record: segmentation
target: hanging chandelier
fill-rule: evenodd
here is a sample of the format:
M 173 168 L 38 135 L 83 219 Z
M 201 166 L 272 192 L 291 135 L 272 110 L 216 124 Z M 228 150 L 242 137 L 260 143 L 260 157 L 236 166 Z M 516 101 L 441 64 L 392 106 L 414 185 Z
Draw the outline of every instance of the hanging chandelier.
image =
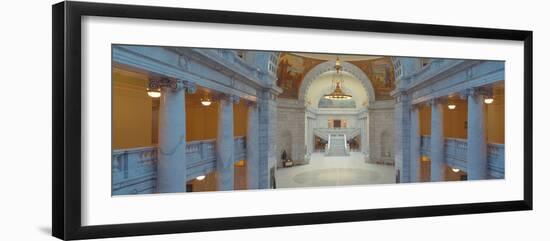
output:
M 345 93 L 344 92 L 342 88 L 343 86 L 343 76 L 341 72 L 342 66 L 341 66 L 339 58 L 337 56 L 335 67 L 336 72 L 333 78 L 332 83 L 334 90 L 329 94 L 324 95 L 325 100 L 326 99 L 333 100 L 348 100 L 352 98 L 352 96 Z

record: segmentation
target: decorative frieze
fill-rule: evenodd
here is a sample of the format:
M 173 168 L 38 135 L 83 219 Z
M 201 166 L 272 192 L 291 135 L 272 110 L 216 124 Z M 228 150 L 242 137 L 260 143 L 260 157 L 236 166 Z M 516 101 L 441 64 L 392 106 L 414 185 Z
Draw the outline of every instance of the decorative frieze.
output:
M 264 88 L 271 88 L 272 84 L 271 77 L 262 79 L 258 79 L 257 68 L 249 65 L 241 61 L 235 61 L 231 62 L 227 59 L 219 58 L 219 55 L 211 53 L 206 49 L 194 49 L 162 47 L 146 46 L 127 46 L 117 45 L 113 47 L 113 60 L 115 65 L 124 68 L 129 67 L 133 69 L 140 69 L 147 72 L 153 73 L 175 79 L 185 80 L 195 83 L 199 83 L 204 87 L 220 92 L 232 94 L 245 98 L 248 96 L 258 96 L 258 92 Z M 229 70 L 229 72 L 220 71 L 215 68 L 220 68 Z
M 445 97 L 453 93 L 462 93 L 468 89 L 489 85 L 496 82 L 504 80 L 504 62 L 492 61 L 465 61 L 461 62 L 457 62 L 449 67 L 454 67 L 449 69 L 438 70 L 438 74 L 429 79 L 422 79 L 424 80 L 413 86 L 408 87 L 407 90 L 411 95 L 413 104 L 425 102 L 435 98 Z

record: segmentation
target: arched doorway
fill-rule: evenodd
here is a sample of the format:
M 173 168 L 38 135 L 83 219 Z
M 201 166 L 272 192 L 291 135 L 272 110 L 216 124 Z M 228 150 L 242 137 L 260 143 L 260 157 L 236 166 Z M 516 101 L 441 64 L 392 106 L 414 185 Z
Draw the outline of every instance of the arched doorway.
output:
M 314 143 L 316 136 L 328 141 L 330 135 L 333 134 L 345 135 L 345 142 L 348 143 L 353 140 L 359 140 L 360 147 L 353 150 L 363 152 L 365 155 L 369 144 L 369 134 L 367 118 L 369 109 L 368 106 L 375 102 L 374 90 L 370 81 L 363 71 L 354 65 L 347 62 L 341 62 L 343 79 L 344 84 L 341 89 L 346 93 L 352 96 L 350 100 L 327 100 L 322 97 L 333 90 L 333 78 L 335 71 L 334 69 L 335 61 L 327 61 L 318 65 L 309 71 L 305 76 L 300 86 L 299 93 L 299 100 L 303 101 L 306 107 L 305 132 L 306 147 L 310 146 L 313 147 L 320 143 Z M 314 148 L 307 148 L 307 153 L 310 154 Z

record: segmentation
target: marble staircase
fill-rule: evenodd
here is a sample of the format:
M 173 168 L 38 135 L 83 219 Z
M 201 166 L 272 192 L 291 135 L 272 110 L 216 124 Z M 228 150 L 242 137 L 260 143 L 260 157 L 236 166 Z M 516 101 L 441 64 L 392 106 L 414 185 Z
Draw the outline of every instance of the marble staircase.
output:
M 328 153 L 327 151 L 326 156 L 347 156 L 350 154 L 347 150 L 347 145 L 345 135 L 332 135 L 331 134 L 328 149 Z

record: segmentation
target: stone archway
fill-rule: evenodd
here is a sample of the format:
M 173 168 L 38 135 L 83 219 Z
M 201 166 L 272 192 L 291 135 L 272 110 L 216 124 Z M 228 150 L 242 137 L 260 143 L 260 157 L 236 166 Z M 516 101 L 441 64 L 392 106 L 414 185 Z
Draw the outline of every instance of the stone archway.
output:
M 335 61 L 326 61 L 316 66 L 307 73 L 302 81 L 300 85 L 299 94 L 299 100 L 304 100 L 307 93 L 312 83 L 317 77 L 326 72 L 334 70 Z M 343 71 L 349 73 L 359 80 L 367 93 L 369 105 L 375 102 L 375 92 L 371 82 L 367 75 L 360 69 L 356 66 L 348 62 L 342 61 L 341 63 Z

